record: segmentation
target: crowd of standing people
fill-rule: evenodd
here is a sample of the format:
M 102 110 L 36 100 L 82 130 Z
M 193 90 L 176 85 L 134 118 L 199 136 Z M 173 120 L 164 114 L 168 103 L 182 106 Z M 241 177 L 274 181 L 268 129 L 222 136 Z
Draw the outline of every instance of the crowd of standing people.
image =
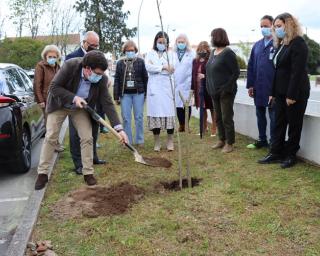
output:
M 135 43 L 131 39 L 125 42 L 122 49 L 123 57 L 117 61 L 113 91 L 114 101 L 121 106 L 122 125 L 119 119 L 108 91 L 108 78 L 104 73 L 108 66 L 104 54 L 97 50 L 99 45 L 99 36 L 93 31 L 87 32 L 80 48 L 67 56 L 65 64 L 60 68 L 58 61 L 61 52 L 54 46 L 47 46 L 36 68 L 35 83 L 36 99 L 42 109 L 46 109 L 46 123 L 47 131 L 40 159 L 36 189 L 42 189 L 48 181 L 47 173 L 53 152 L 64 150 L 57 141 L 58 133 L 65 118 L 69 115 L 70 143 L 70 150 L 77 174 L 83 174 L 85 182 L 90 186 L 97 183 L 93 175 L 93 164 L 104 164 L 105 160 L 98 159 L 96 147 L 98 124 L 90 118 L 83 108 L 86 104 L 105 113 L 122 138 L 121 142 L 144 147 L 144 104 L 146 100 L 147 126 L 154 136 L 154 151 L 159 152 L 162 148 L 160 136 L 162 130 L 167 133 L 166 144 L 166 151 L 174 151 L 174 135 L 176 116 L 178 120 L 178 132 L 184 132 L 190 118 L 192 105 L 203 110 L 203 117 L 200 124 L 204 132 L 209 130 L 207 110 L 211 115 L 212 124 L 210 132 L 211 136 L 217 136 L 218 140 L 211 148 L 221 149 L 223 153 L 233 152 L 235 143 L 234 104 L 240 71 L 236 55 L 231 48 L 227 33 L 223 28 L 214 28 L 211 33 L 211 49 L 209 43 L 205 41 L 200 42 L 195 52 L 191 48 L 187 35 L 179 34 L 171 48 L 168 34 L 160 30 L 154 37 L 152 49 L 142 58 Z M 303 118 L 308 100 L 310 87 L 307 71 L 307 61 L 308 49 L 302 36 L 300 26 L 295 17 L 288 13 L 283 13 L 274 19 L 267 14 L 260 19 L 262 38 L 253 46 L 248 64 L 248 72 L 247 83 L 248 95 L 254 99 L 259 135 L 259 139 L 246 147 L 253 149 L 268 147 L 270 151 L 267 156 L 257 162 L 262 164 L 280 162 L 282 168 L 288 168 L 295 164 L 301 134 Z M 266 111 L 269 115 L 270 125 L 270 135 L 268 141 Z M 186 101 L 193 90 L 194 103 Z M 134 136 L 132 130 L 132 111 L 135 127 Z M 286 140 L 286 130 L 289 136 Z

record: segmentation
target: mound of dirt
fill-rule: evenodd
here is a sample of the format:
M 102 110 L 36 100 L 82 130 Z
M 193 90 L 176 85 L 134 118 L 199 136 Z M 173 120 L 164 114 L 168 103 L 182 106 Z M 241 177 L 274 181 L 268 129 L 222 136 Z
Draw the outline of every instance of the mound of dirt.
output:
M 163 188 L 167 190 L 176 191 L 180 190 L 179 181 L 180 180 L 174 180 L 176 181 L 168 182 L 160 182 L 160 185 L 164 187 Z M 195 178 L 191 178 L 191 187 L 194 187 L 199 185 L 202 180 L 202 179 Z M 187 179 L 183 179 L 182 182 L 182 188 L 188 188 L 188 183 Z
M 92 218 L 100 216 L 105 216 L 123 214 L 136 202 L 143 198 L 144 194 L 144 190 L 126 182 L 124 182 L 119 184 L 108 187 L 98 186 L 82 188 L 71 192 L 59 201 L 51 208 L 53 216 L 60 219 L 67 219 L 81 217 L 83 216 Z
M 146 163 L 151 166 L 158 167 L 170 168 L 172 165 L 172 163 L 168 160 L 164 158 L 156 157 L 143 157 Z

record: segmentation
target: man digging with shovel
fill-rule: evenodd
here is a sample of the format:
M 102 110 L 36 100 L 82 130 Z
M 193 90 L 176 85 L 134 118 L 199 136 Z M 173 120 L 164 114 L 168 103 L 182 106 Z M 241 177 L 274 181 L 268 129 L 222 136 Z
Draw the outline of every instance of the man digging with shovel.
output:
M 93 147 L 92 128 L 89 115 L 83 107 L 87 104 L 93 108 L 97 102 L 101 104 L 103 109 L 115 130 L 119 133 L 121 139 L 121 143 L 128 143 L 128 138 L 121 125 L 111 97 L 106 86 L 108 81 L 104 73 L 108 66 L 106 58 L 102 52 L 94 50 L 89 52 L 82 58 L 76 58 L 66 61 L 59 72 L 52 81 L 48 95 L 46 110 L 48 114 L 47 121 L 47 129 L 46 134 L 41 151 L 40 160 L 38 168 L 38 176 L 35 185 L 36 190 L 43 189 L 48 181 L 48 172 L 52 166 L 52 158 L 54 151 L 54 145 L 58 138 L 62 124 L 67 116 L 70 116 L 80 138 L 80 142 L 84 179 L 87 185 L 91 186 L 98 184 L 94 176 L 93 161 Z

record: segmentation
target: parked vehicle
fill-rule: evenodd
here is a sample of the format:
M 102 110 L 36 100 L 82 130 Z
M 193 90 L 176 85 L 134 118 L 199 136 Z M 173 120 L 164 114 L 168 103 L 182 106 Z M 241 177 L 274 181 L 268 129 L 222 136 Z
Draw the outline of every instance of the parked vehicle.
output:
M 31 152 L 32 144 L 36 142 L 45 132 L 45 128 L 44 124 L 42 111 L 36 102 L 34 102 L 33 85 L 29 77 L 23 69 L 13 64 L 0 64 L 0 171 L 7 170 L 20 173 L 26 172 L 30 169 L 31 163 Z
M 33 81 L 34 77 L 35 69 L 28 69 L 30 70 L 25 70 L 26 74 L 29 76 L 32 81 Z

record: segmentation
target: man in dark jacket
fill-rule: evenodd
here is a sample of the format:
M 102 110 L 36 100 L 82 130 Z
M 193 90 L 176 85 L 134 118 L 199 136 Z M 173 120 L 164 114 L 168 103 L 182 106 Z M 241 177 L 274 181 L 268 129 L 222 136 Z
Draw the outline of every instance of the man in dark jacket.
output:
M 54 152 L 55 146 L 62 124 L 67 116 L 70 117 L 80 137 L 80 141 L 83 171 L 85 181 L 89 186 L 97 184 L 97 182 L 93 175 L 93 149 L 92 124 L 89 115 L 83 108 L 84 103 L 94 107 L 97 101 L 101 104 L 112 125 L 119 133 L 123 142 L 127 142 L 128 140 L 120 122 L 111 97 L 107 89 L 107 77 L 103 74 L 107 67 L 107 61 L 103 53 L 98 51 L 92 51 L 86 54 L 84 58 L 75 58 L 65 63 L 58 74 L 54 78 L 51 84 L 48 96 L 46 110 L 48 114 L 47 121 L 47 130 L 41 152 L 38 170 L 38 177 L 35 186 L 36 190 L 42 189 L 48 181 L 48 177 L 47 173 L 52 166 L 52 157 Z
M 275 112 L 273 106 L 268 104 L 275 70 L 272 61 L 274 50 L 271 30 L 273 19 L 270 15 L 265 15 L 260 19 L 261 32 L 264 37 L 253 46 L 248 64 L 247 75 L 247 87 L 249 96 L 253 98 L 256 108 L 257 123 L 259 134 L 259 138 L 255 143 L 247 145 L 247 148 L 255 149 L 256 148 L 268 147 L 268 142 L 266 134 L 267 122 L 266 114 L 267 106 L 268 108 L 270 123 L 270 142 L 272 143 L 274 134 L 275 118 Z
M 75 171 L 77 175 L 82 175 L 82 166 L 80 144 L 80 139 L 76 130 L 70 118 L 69 120 L 69 131 L 70 151 L 75 167 Z M 75 51 L 66 56 L 66 60 L 78 57 L 83 57 L 86 53 L 99 47 L 99 38 L 98 34 L 93 31 L 88 31 L 84 36 L 81 47 Z M 98 158 L 96 145 L 98 137 L 99 124 L 92 120 L 92 125 L 93 147 L 93 164 L 104 164 L 107 162 Z

